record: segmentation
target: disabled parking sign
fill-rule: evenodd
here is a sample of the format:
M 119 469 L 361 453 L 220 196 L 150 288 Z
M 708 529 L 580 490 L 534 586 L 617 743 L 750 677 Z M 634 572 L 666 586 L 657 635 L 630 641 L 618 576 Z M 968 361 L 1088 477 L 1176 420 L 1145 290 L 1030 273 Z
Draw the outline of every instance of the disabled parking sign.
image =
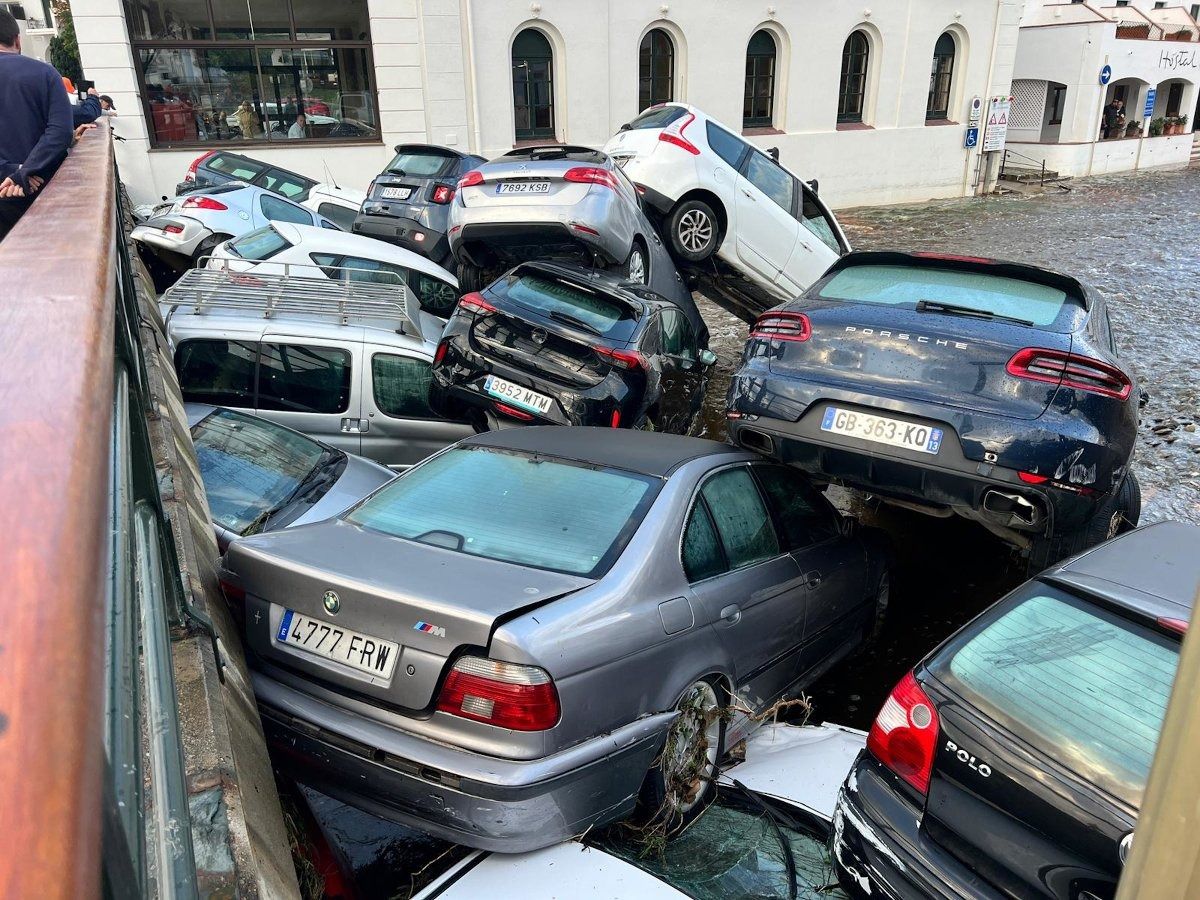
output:
M 974 148 L 978 145 L 979 133 L 979 127 L 968 127 L 966 130 L 964 146 L 969 149 Z

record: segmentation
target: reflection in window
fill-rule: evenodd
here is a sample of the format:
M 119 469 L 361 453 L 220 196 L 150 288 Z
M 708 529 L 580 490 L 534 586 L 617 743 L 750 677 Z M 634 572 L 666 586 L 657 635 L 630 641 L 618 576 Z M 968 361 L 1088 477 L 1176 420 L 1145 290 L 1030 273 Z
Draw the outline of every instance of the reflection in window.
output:
M 656 28 L 648 32 L 642 40 L 639 52 L 639 110 L 673 100 L 674 70 L 674 44 L 669 34 L 662 29 Z
M 929 94 L 927 103 L 926 120 L 948 119 L 951 86 L 955 56 L 955 43 L 952 35 L 948 31 L 940 36 L 935 46 L 931 70 Z
M 154 145 L 289 140 L 338 138 L 359 139 L 378 137 L 377 108 L 371 83 L 372 64 L 366 0 L 341 0 L 337 3 L 297 0 L 213 0 L 203 0 L 124 0 L 128 25 L 140 69 L 151 134 Z M 218 47 L 212 41 L 242 45 Z
M 376 406 L 387 416 L 402 418 L 438 418 L 429 405 L 429 390 L 432 380 L 431 365 L 427 361 L 388 354 L 375 354 L 372 358 L 372 383 Z
M 746 179 L 787 213 L 791 213 L 796 180 L 777 164 L 763 154 L 756 151 L 751 153 L 747 163 L 745 175 Z
M 515 132 L 517 140 L 544 138 L 553 139 L 555 135 L 553 101 L 553 56 L 551 46 L 545 35 L 534 29 L 525 29 L 517 35 L 512 47 L 512 70 L 514 97 Z
M 777 49 L 774 37 L 766 30 L 760 30 L 752 36 L 747 49 L 743 120 L 743 127 L 770 127 L 772 123 Z
M 338 413 L 346 411 L 349 401 L 351 381 L 351 361 L 349 353 L 341 349 L 295 345 L 263 344 L 261 348 L 258 388 L 258 409 L 267 410 L 318 413 Z
M 844 45 L 841 70 L 837 122 L 842 123 L 862 123 L 863 115 L 869 59 L 869 42 L 864 32 L 857 30 L 851 34 Z
M 708 480 L 700 491 L 713 517 L 730 568 L 737 569 L 778 555 L 780 550 L 776 534 L 760 495 L 748 470 L 744 466 L 721 472 Z

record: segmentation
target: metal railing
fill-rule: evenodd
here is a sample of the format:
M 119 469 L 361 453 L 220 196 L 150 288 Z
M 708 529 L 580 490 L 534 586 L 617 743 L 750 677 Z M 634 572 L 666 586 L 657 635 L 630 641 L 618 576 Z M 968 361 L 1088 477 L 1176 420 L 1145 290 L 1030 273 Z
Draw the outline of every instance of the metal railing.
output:
M 125 240 L 109 131 L 103 124 L 85 136 L 0 247 L 4 285 L 0 324 L 5 365 L 0 372 L 0 564 L 8 579 L 0 616 L 4 660 L 0 668 L 0 821 L 4 821 L 5 852 L 0 854 L 0 897 L 196 897 L 196 877 L 171 662 L 169 626 L 184 624 L 183 590 L 168 522 L 164 516 L 147 424 L 152 408 L 138 326 L 137 297 Z

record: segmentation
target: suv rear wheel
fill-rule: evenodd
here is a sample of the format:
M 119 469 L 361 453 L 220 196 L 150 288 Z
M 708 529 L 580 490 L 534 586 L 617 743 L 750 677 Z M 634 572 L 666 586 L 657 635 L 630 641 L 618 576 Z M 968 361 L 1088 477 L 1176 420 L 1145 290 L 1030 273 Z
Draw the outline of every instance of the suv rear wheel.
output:
M 1030 551 L 1027 567 L 1031 577 L 1057 562 L 1135 528 L 1139 522 L 1141 507 L 1141 495 L 1140 484 L 1133 472 L 1129 472 L 1118 489 L 1110 493 L 1100 505 L 1093 517 L 1076 530 L 1050 538 L 1044 537 L 1035 539 Z
M 711 257 L 717 248 L 719 240 L 719 223 L 711 206 L 704 201 L 693 199 L 679 203 L 668 216 L 667 227 L 668 237 L 673 251 L 679 258 L 692 262 L 701 262 Z

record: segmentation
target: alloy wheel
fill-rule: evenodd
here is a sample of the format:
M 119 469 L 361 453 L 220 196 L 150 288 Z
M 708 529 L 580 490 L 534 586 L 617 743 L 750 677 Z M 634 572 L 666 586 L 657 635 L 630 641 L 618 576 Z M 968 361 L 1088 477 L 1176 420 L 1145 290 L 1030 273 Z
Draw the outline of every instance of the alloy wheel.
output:
M 642 284 L 647 284 L 645 259 L 641 246 L 635 243 L 630 255 L 628 270 L 628 280 Z
M 690 209 L 680 217 L 678 225 L 678 234 L 680 243 L 689 253 L 700 253 L 707 248 L 713 237 L 713 224 L 711 220 L 705 213 L 698 209 Z

